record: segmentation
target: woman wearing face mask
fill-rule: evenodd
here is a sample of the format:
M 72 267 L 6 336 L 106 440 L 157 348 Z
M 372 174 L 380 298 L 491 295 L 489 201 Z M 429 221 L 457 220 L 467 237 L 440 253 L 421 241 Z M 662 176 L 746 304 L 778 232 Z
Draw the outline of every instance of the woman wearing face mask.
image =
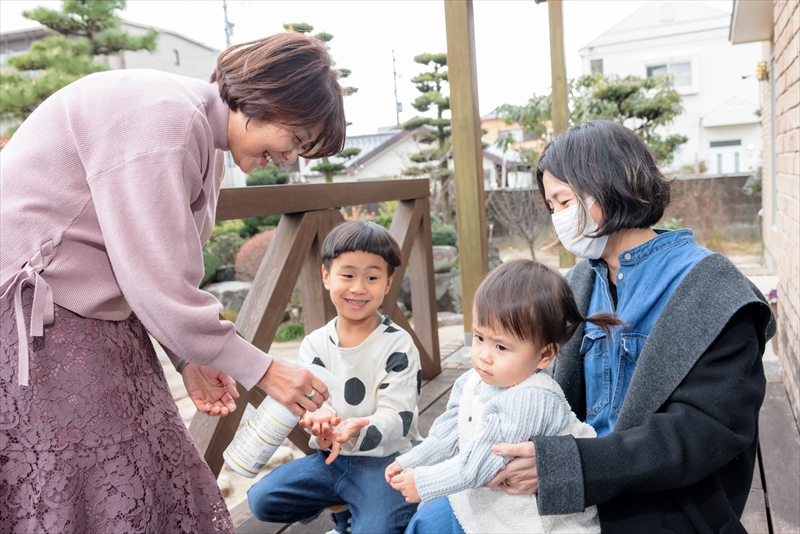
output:
M 626 325 L 612 328 L 609 334 L 589 323 L 581 324 L 572 340 L 562 348 L 555 363 L 555 376 L 577 416 L 596 428 L 598 439 L 581 439 L 570 436 L 538 437 L 527 443 L 495 445 L 496 454 L 517 457 L 488 484 L 513 494 L 538 493 L 538 507 L 542 515 L 574 513 L 597 504 L 603 532 L 745 532 L 739 520 L 749 492 L 756 454 L 758 412 L 766 390 L 761 359 L 766 341 L 774 334 L 774 320 L 762 294 L 725 258 L 696 244 L 691 230 L 653 230 L 669 202 L 671 181 L 662 175 L 651 152 L 636 134 L 618 123 L 597 121 L 573 128 L 557 138 L 544 150 L 537 169 L 538 186 L 551 210 L 557 236 L 566 249 L 583 258 L 567 275 L 583 316 L 613 311 Z
M 342 91 L 325 43 L 299 34 L 284 33 L 229 48 L 220 55 L 210 82 L 147 70 L 110 71 L 86 76 L 49 97 L 22 125 L 2 152 L 0 223 L 0 532 L 234 532 L 230 517 L 214 477 L 184 426 L 147 333 L 157 339 L 172 360 L 199 412 L 222 416 L 235 408 L 236 379 L 247 389 L 257 385 L 299 415 L 317 409 L 328 396 L 326 386 L 309 372 L 269 356 L 237 335 L 232 323 L 219 319 L 220 302 L 198 287 L 203 277 L 202 247 L 211 235 L 226 149 L 245 174 L 274 161 L 293 163 L 298 156 L 319 157 L 340 153 L 346 135 Z

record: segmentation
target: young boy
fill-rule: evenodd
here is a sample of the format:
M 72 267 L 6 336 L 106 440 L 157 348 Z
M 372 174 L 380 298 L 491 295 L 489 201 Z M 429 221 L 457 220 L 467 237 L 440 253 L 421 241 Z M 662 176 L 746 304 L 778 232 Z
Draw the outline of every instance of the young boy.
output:
M 347 518 L 351 515 L 353 532 L 402 533 L 418 505 L 405 502 L 405 498 L 384 482 L 384 472 L 397 456 L 411 450 L 412 442 L 420 439 L 417 430 L 417 401 L 421 384 L 421 371 L 418 352 L 409 334 L 378 313 L 401 259 L 399 246 L 386 229 L 372 222 L 356 219 L 337 226 L 327 236 L 322 246 L 323 280 L 337 311 L 337 317 L 305 338 L 300 348 L 299 362 L 322 365 L 338 379 L 331 395 L 320 409 L 303 417 L 299 425 L 311 429 L 310 445 L 319 452 L 278 467 L 248 491 L 249 506 L 255 517 L 262 521 L 293 522 L 313 519 L 325 508 L 346 503 L 350 510 L 334 514 L 335 532 L 347 533 Z

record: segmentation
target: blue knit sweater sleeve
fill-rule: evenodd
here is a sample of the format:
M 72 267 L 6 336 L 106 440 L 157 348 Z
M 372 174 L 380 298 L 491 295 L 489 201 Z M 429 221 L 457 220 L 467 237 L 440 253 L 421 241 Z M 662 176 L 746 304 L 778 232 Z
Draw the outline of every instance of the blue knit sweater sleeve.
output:
M 417 467 L 421 465 L 432 465 L 452 457 L 456 452 L 458 444 L 458 409 L 463 390 L 464 384 L 469 373 L 465 373 L 456 380 L 452 388 L 445 412 L 436 419 L 431 427 L 428 437 L 420 444 L 407 453 L 395 458 L 402 469 Z
M 569 406 L 555 394 L 549 391 L 537 388 L 522 388 L 507 391 L 486 402 L 482 421 L 486 428 L 470 442 L 460 447 L 457 455 L 439 464 L 415 468 L 414 476 L 417 489 L 423 502 L 462 491 L 481 487 L 494 477 L 511 459 L 492 453 L 492 445 L 503 442 L 510 443 L 519 443 L 530 440 L 533 435 L 554 435 L 568 424 L 570 413 Z

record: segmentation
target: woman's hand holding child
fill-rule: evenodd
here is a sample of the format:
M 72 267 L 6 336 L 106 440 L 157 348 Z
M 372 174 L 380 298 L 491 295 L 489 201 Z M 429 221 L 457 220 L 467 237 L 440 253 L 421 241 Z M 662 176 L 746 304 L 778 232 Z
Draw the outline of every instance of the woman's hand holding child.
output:
M 534 443 L 530 441 L 516 444 L 500 443 L 494 445 L 492 449 L 495 454 L 514 458 L 484 486 L 488 487 L 496 487 L 511 495 L 531 495 L 538 492 L 538 479 L 536 467 L 536 457 Z

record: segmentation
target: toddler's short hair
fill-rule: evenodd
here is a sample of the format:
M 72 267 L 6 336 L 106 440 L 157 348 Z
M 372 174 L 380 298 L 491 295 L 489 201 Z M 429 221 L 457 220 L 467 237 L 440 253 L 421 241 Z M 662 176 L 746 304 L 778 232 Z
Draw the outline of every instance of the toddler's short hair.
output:
M 343 253 L 350 252 L 365 252 L 375 254 L 381 257 L 387 262 L 389 276 L 393 275 L 396 269 L 401 263 L 402 258 L 400 248 L 397 242 L 385 228 L 371 221 L 360 219 L 342 223 L 333 228 L 324 240 L 322 247 L 322 260 L 326 271 L 330 271 L 330 266 L 333 260 Z

